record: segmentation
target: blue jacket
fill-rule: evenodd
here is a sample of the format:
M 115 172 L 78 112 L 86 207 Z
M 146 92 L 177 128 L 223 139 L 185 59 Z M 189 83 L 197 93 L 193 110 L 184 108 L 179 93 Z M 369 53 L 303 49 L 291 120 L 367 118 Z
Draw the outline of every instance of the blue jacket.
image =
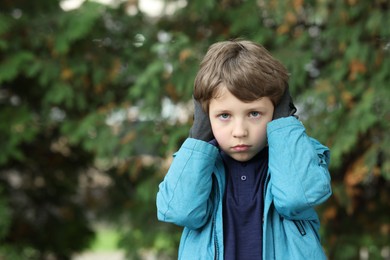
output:
M 313 207 L 324 202 L 331 194 L 330 176 L 328 171 L 329 157 L 329 150 L 314 139 L 307 136 L 304 126 L 294 116 L 271 121 L 267 127 L 267 135 L 269 147 L 269 167 L 264 194 L 265 206 L 263 220 L 263 259 L 326 259 L 319 238 L 319 219 Z M 163 181 L 160 185 L 157 197 L 158 220 L 173 223 L 184 227 L 179 248 L 179 259 L 189 260 L 194 259 L 224 259 L 223 236 L 222 203 L 225 185 L 225 173 L 222 159 L 216 147 L 204 141 L 188 138 L 174 155 L 174 159 Z

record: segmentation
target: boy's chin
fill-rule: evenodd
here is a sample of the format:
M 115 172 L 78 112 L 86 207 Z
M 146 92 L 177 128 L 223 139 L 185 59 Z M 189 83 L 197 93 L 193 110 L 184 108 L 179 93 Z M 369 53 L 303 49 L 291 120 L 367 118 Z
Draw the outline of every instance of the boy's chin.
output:
M 231 157 L 235 160 L 241 162 L 245 162 L 251 160 L 255 155 L 256 154 L 246 153 L 232 153 L 234 154 L 230 154 L 230 158 Z

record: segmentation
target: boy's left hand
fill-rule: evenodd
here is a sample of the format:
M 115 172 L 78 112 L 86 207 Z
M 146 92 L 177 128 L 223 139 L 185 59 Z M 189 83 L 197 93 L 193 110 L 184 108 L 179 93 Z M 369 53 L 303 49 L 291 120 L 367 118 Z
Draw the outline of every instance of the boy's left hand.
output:
M 295 114 L 297 110 L 293 103 L 293 101 L 288 88 L 287 88 L 282 97 L 279 103 L 275 108 L 273 116 L 273 120 L 278 119 L 284 117 L 293 116 L 297 118 L 299 117 L 295 115 Z

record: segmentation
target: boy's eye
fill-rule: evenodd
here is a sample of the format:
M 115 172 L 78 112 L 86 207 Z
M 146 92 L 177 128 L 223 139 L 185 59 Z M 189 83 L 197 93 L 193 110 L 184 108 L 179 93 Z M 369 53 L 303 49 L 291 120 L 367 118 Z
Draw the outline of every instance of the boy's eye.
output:
M 250 117 L 252 117 L 256 118 L 261 116 L 261 114 L 260 113 L 256 111 L 252 111 L 251 113 L 250 111 L 250 115 L 249 113 Z
M 218 116 L 218 117 L 223 120 L 229 119 L 230 115 L 226 113 L 223 113 Z

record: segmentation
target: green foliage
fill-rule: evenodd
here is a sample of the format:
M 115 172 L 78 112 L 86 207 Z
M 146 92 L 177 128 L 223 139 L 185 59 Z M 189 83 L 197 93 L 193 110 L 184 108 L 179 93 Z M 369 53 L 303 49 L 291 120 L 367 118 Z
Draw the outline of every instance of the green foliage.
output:
M 240 37 L 261 43 L 283 62 L 291 73 L 290 88 L 308 133 L 329 146 L 332 152 L 331 167 L 334 195 L 320 210 L 323 241 L 330 259 L 354 259 L 365 249 L 371 258 L 378 259 L 382 249 L 390 243 L 388 214 L 390 177 L 390 111 L 388 83 L 390 79 L 390 5 L 385 1 L 295 1 L 267 0 L 187 1 L 187 5 L 172 13 L 151 18 L 130 1 L 118 4 L 116 8 L 87 1 L 78 9 L 66 12 L 59 7 L 59 1 L 21 1 L 0 2 L 0 146 L 2 150 L 0 157 L 0 257 L 6 256 L 10 259 L 69 259 L 72 253 L 85 249 L 93 241 L 93 221 L 107 221 L 117 225 L 121 232 L 120 244 L 127 252 L 128 258 L 135 259 L 145 250 L 150 250 L 160 257 L 175 257 L 181 228 L 156 221 L 155 195 L 174 152 L 188 135 L 192 120 L 191 109 L 185 110 L 191 98 L 193 81 L 200 61 L 209 45 L 217 41 Z M 162 113 L 166 100 L 175 107 L 174 112 Z M 163 1 L 168 5 L 179 1 Z
M 21 51 L 21 52 L 16 53 L 10 57 L 7 57 L 2 63 L 0 67 L 0 79 L 5 82 L 14 79 L 18 74 L 22 69 L 22 71 L 26 68 L 26 64 L 28 64 L 34 60 L 34 58 L 33 54 L 29 52 L 25 52 Z
M 2 193 L 2 190 L 0 190 L 0 217 L 2 220 L 0 226 L 0 239 L 4 238 L 8 233 L 10 228 L 11 218 L 11 211 L 7 202 Z
M 57 18 L 58 26 L 62 29 L 61 34 L 57 35 L 54 40 L 54 51 L 59 54 L 66 54 L 71 46 L 80 39 L 84 39 L 86 35 L 90 32 L 94 25 L 102 14 L 104 14 L 104 10 L 101 5 L 90 3 L 92 2 L 87 2 L 78 12 L 62 13 L 62 15 Z
M 0 125 L 0 132 L 9 138 L 0 141 L 2 145 L 3 150 L 0 156 L 0 166 L 4 164 L 10 159 L 14 159 L 22 161 L 26 158 L 19 147 L 21 143 L 28 143 L 32 141 L 35 137 L 38 131 L 38 129 L 34 125 L 30 125 L 33 120 L 33 114 L 29 111 L 27 106 L 20 106 L 16 108 L 14 107 L 9 107 L 2 109 L 2 113 L 0 115 L 0 120 L 3 122 L 7 122 Z

